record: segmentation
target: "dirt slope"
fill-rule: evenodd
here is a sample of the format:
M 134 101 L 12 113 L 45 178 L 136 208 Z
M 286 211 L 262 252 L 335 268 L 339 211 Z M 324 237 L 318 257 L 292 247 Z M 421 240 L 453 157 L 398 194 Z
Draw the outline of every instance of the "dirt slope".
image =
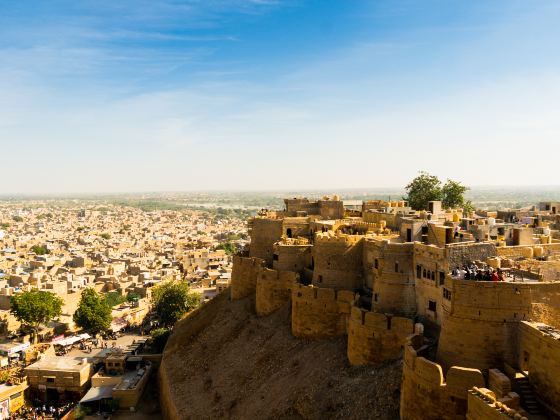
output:
M 257 318 L 254 312 L 254 301 L 249 298 L 232 302 L 223 294 L 189 317 L 177 324 L 164 354 L 160 384 L 166 390 L 160 390 L 164 415 L 177 418 L 241 418 L 246 419 L 283 418 L 374 418 L 387 419 L 398 418 L 398 404 L 402 362 L 397 362 L 378 368 L 349 366 L 346 356 L 346 338 L 323 340 L 296 339 L 290 335 L 290 310 L 289 305 L 266 318 Z

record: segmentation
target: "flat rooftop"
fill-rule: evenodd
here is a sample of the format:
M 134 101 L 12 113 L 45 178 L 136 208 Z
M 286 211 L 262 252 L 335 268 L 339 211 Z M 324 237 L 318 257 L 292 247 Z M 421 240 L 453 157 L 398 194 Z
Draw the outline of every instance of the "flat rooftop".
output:
M 47 357 L 40 360 L 25 368 L 27 370 L 40 370 L 63 371 L 74 371 L 79 372 L 85 367 L 89 367 L 91 363 L 87 362 L 83 365 L 82 358 L 60 357 L 56 357 Z

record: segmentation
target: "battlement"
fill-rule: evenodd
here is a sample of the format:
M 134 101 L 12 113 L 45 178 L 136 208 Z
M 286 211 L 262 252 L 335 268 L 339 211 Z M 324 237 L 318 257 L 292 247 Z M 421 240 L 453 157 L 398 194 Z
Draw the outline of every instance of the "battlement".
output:
M 259 258 L 234 256 L 230 288 L 230 296 L 232 300 L 240 299 L 249 295 L 255 292 L 257 276 L 261 268 L 266 266 L 265 261 Z
M 346 290 L 338 290 L 327 288 L 323 288 L 298 284 L 294 290 L 295 294 L 294 299 L 303 303 L 307 302 L 311 303 L 312 301 L 333 302 L 337 302 L 345 304 L 349 304 L 353 302 L 355 298 L 355 294 L 353 292 Z
M 282 271 L 261 267 L 257 273 L 256 286 L 256 296 L 255 303 L 257 315 L 262 316 L 270 314 L 281 307 L 289 301 L 291 296 L 291 292 L 296 286 L 299 280 L 299 274 L 289 271 Z
M 303 237 L 291 238 L 290 238 L 283 236 L 280 241 L 279 241 L 275 244 L 282 246 L 295 246 L 310 245 L 310 243 L 309 239 Z
M 473 387 L 485 387 L 485 381 L 481 370 L 454 366 L 449 369 L 445 378 L 441 366 L 417 354 L 423 352 L 422 340 L 415 335 L 410 337 L 404 349 L 403 381 L 401 391 L 401 404 L 400 411 L 401 419 L 406 420 L 454 419 L 466 415 L 467 391 Z
M 331 231 L 326 232 L 317 232 L 315 235 L 315 244 L 322 243 L 320 244 L 328 243 L 339 244 L 352 245 L 358 243 L 364 239 L 364 235 L 355 235 L 340 233 L 339 232 L 335 233 Z
M 311 286 L 304 286 L 299 284 L 292 291 L 292 334 L 297 337 L 307 337 L 316 338 L 346 335 L 347 331 L 347 320 L 350 314 L 351 305 L 356 298 L 353 292 L 342 290 L 337 291 L 333 289 L 319 288 Z
M 354 365 L 374 364 L 378 364 L 388 360 L 399 359 L 402 355 L 402 350 L 408 336 L 413 333 L 414 327 L 413 319 L 392 316 L 392 315 L 367 311 L 353 305 L 348 323 L 348 342 L 347 353 L 350 363 Z

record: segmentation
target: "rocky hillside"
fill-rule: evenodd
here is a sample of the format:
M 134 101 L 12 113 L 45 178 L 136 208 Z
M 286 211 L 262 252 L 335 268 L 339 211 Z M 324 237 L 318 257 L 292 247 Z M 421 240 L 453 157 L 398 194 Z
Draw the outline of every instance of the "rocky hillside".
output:
M 351 367 L 347 361 L 345 337 L 326 340 L 295 339 L 290 333 L 290 310 L 289 305 L 266 318 L 257 318 L 254 312 L 254 301 L 250 298 L 230 302 L 227 294 L 223 294 L 177 324 L 166 348 L 160 372 L 160 392 L 162 409 L 166 418 L 174 419 L 203 418 L 343 418 L 398 418 L 399 391 L 402 365 L 400 361 L 377 368 L 367 367 Z

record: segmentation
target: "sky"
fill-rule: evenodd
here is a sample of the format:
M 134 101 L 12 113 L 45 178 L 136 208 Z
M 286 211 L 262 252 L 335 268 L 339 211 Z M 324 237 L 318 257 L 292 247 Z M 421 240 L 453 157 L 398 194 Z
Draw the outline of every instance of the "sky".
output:
M 0 194 L 229 190 L 324 189 L 402 187 L 421 170 L 472 185 L 559 185 L 560 123 L 560 3 L 556 0 L 404 0 L 400 1 L 350 0 L 80 0 L 0 0 Z

